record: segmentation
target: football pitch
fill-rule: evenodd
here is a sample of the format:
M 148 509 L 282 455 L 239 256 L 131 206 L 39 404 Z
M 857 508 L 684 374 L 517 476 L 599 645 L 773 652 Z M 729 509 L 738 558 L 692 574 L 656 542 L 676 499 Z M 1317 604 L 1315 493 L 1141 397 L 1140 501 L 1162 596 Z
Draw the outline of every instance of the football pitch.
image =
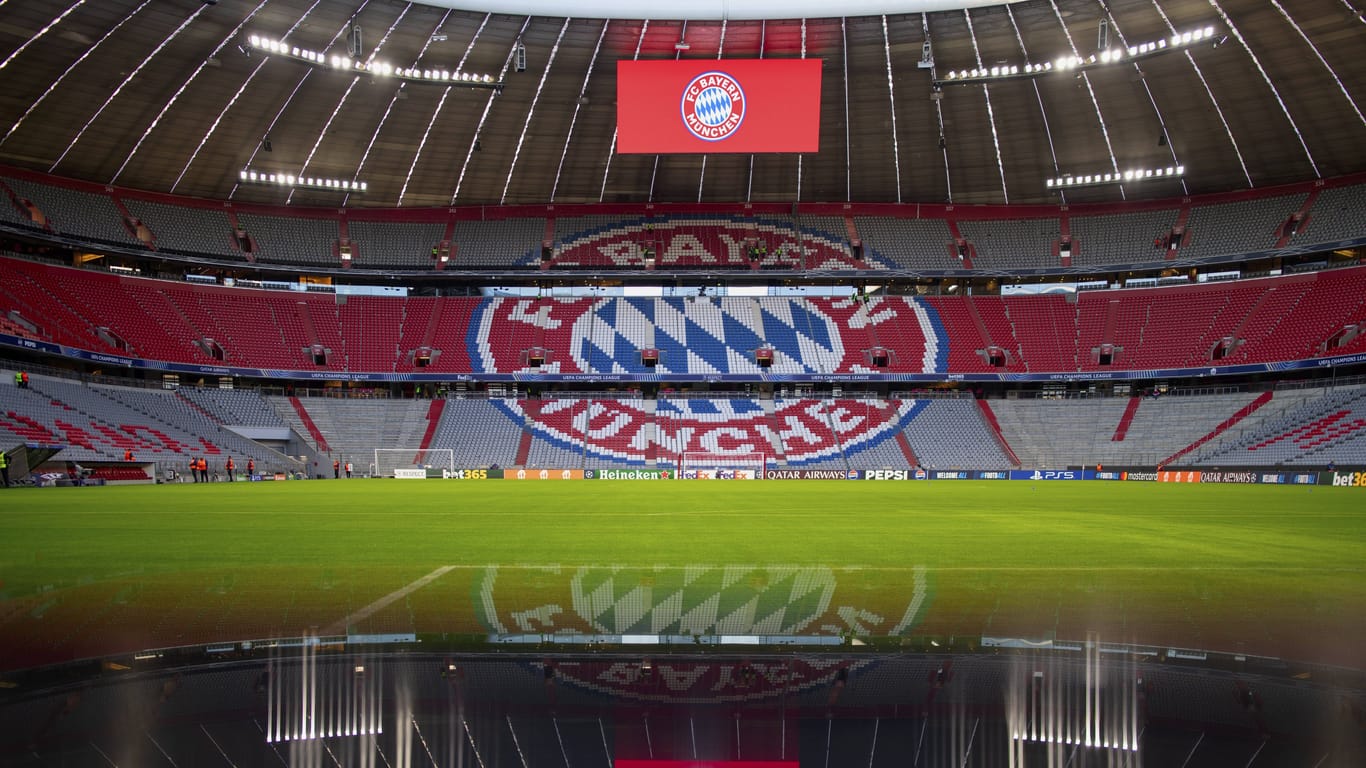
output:
M 640 481 L 411 481 L 353 480 L 0 491 L 0 668 L 19 667 L 142 649 L 305 634 L 402 633 L 445 637 L 551 633 L 824 635 L 859 638 L 877 649 L 933 639 L 971 649 L 984 637 L 1075 640 L 1097 632 L 1101 640 L 1274 656 L 1362 668 L 1366 660 L 1366 497 L 1356 488 L 1082 482 Z

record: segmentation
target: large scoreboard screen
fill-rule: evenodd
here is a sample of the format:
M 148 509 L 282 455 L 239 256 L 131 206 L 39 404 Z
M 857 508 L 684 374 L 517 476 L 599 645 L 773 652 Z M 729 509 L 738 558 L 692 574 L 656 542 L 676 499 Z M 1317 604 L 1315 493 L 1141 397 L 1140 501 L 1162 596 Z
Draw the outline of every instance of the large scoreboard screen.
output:
M 618 61 L 617 152 L 625 154 L 713 153 L 807 153 L 819 151 L 821 61 L 814 59 L 788 60 L 731 59 L 721 60 Z

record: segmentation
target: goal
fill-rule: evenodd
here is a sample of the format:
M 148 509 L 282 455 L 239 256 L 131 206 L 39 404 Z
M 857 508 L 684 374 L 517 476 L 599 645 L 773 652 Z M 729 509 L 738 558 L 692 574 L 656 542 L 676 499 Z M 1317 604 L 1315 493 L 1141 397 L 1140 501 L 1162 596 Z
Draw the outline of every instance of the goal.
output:
M 756 452 L 726 455 L 706 452 L 685 452 L 680 455 L 678 473 L 679 479 L 763 479 L 768 463 L 768 455 L 762 452 Z
M 375 448 L 374 453 L 374 461 L 371 467 L 371 477 L 395 477 L 395 469 L 427 469 L 453 471 L 454 467 L 453 448 Z

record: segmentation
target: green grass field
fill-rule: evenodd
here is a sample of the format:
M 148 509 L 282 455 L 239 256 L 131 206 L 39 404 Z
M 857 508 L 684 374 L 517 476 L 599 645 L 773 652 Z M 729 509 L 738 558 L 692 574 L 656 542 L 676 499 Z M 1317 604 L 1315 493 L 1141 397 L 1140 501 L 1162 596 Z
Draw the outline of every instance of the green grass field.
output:
M 8 668 L 131 649 L 316 632 L 686 632 L 855 634 L 869 638 L 998 636 L 1073 639 L 1098 631 L 1103 639 L 1272 655 L 1362 667 L 1366 619 L 1366 495 L 1353 488 L 1116 483 L 767 481 L 761 482 L 512 482 L 352 480 L 342 481 L 0 491 L 0 665 Z

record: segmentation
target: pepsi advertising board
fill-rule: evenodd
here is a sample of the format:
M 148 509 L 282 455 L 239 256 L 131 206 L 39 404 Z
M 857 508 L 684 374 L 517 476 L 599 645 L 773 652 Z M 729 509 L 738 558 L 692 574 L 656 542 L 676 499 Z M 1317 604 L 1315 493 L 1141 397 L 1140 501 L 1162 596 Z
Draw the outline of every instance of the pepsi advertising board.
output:
M 719 60 L 618 61 L 617 66 L 617 152 L 623 154 L 714 153 L 807 153 L 819 151 L 821 61 L 817 59 L 783 60 L 729 59 Z

